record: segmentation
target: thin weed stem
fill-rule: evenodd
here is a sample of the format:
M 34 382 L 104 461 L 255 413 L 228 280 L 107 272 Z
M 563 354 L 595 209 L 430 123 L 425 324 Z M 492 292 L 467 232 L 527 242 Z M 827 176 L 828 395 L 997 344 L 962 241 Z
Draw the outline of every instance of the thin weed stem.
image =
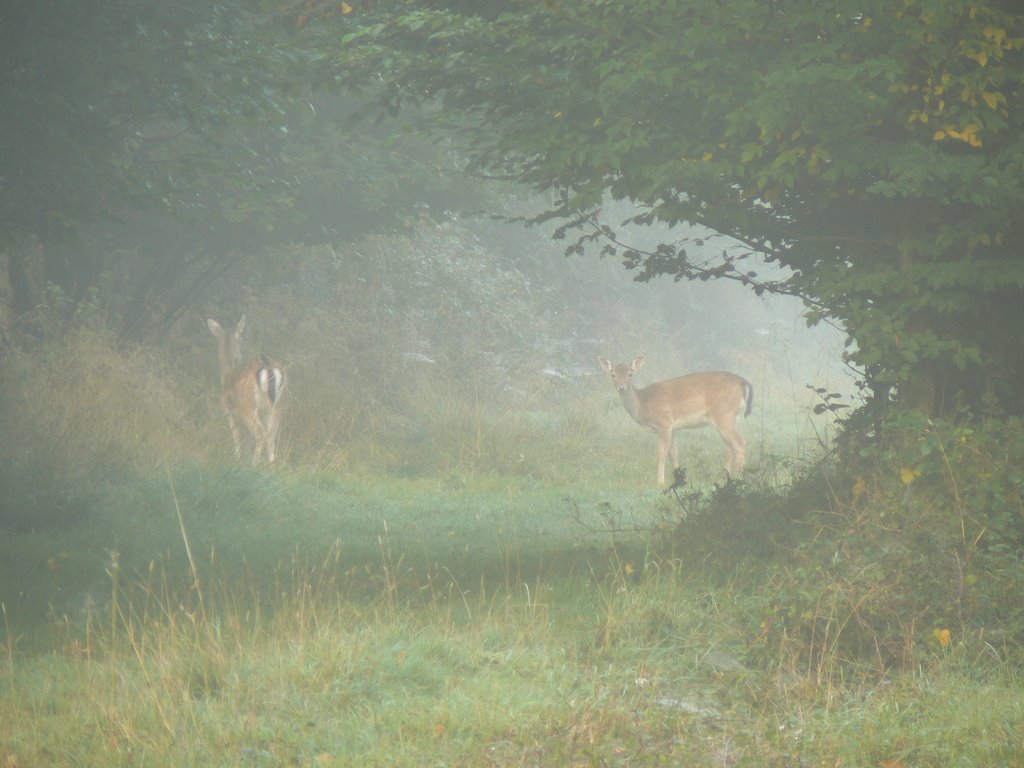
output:
M 0 601 L 0 613 L 2 613 L 4 625 L 5 637 L 5 654 L 7 661 L 9 683 L 12 695 L 16 695 L 14 668 L 14 660 L 13 655 L 14 643 L 8 618 L 6 604 Z
M 202 587 L 198 567 L 193 557 L 188 536 L 172 476 L 169 467 L 166 468 L 170 488 L 184 545 L 190 568 L 194 589 L 198 600 L 201 614 L 206 620 L 206 613 Z

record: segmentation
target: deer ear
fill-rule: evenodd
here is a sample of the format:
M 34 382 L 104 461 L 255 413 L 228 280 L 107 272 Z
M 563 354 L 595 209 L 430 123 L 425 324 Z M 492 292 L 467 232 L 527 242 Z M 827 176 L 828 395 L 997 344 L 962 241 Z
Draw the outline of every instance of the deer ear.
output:
M 611 372 L 613 365 L 609 359 L 602 357 L 598 357 L 599 365 L 600 363 L 601 368 L 607 372 Z
M 631 369 L 635 372 L 639 370 L 643 366 L 645 359 L 645 355 L 640 355 L 633 360 L 631 365 Z

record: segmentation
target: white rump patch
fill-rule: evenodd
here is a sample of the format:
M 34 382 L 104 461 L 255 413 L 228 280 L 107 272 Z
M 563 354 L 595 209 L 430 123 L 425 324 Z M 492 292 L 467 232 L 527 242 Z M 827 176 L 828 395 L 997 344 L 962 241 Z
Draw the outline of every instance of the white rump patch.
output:
M 260 390 L 267 396 L 271 403 L 275 403 L 278 398 L 283 387 L 284 376 L 282 371 L 278 368 L 264 367 L 259 369 L 258 374 L 258 382 Z

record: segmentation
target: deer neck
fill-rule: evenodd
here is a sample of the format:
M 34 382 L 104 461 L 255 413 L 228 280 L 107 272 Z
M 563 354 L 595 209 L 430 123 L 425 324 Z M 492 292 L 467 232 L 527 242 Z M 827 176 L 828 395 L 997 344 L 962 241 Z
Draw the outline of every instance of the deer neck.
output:
M 644 425 L 640 415 L 641 409 L 641 404 L 638 391 L 631 382 L 626 389 L 619 391 L 621 400 L 628 414 L 638 423 Z
M 231 345 L 227 339 L 220 345 L 219 352 L 219 361 L 222 385 L 226 383 L 231 373 L 240 363 L 241 355 L 237 345 Z

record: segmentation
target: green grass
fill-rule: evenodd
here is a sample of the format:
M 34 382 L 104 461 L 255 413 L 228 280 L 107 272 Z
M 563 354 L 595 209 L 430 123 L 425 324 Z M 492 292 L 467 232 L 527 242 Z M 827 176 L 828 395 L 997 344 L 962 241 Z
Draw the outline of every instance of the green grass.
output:
M 333 569 L 370 583 L 385 578 L 399 586 L 432 578 L 450 581 L 520 582 L 592 567 L 584 564 L 592 553 L 604 558 L 612 540 L 601 528 L 604 523 L 597 505 L 609 503 L 643 512 L 646 493 L 615 490 L 577 502 L 573 491 L 546 488 L 530 480 L 496 477 L 451 480 L 353 477 L 342 481 L 332 476 L 221 467 L 94 479 L 73 506 L 78 510 L 71 524 L 25 531 L 0 541 L 5 574 L 2 587 L 9 612 L 74 614 L 78 606 L 105 598 L 113 560 L 129 581 L 145 580 L 155 568 L 179 590 L 192 578 L 185 537 L 199 574 L 272 591 L 295 571 L 318 566 L 329 557 Z M 613 543 L 637 547 L 640 538 Z
M 342 479 L 307 472 L 198 468 L 94 479 L 75 525 L 0 540 L 0 579 L 4 616 L 0 695 L 0 764 L 6 766 L 494 765 L 893 766 L 1020 765 L 1024 749 L 1024 697 L 1014 668 L 955 644 L 902 674 L 848 673 L 826 680 L 779 657 L 765 662 L 757 587 L 740 576 L 714 585 L 701 575 L 706 565 L 659 557 L 632 527 L 654 525 L 665 513 L 661 496 L 613 483 L 555 489 L 516 477 L 468 476 L 460 480 L 359 476 Z

